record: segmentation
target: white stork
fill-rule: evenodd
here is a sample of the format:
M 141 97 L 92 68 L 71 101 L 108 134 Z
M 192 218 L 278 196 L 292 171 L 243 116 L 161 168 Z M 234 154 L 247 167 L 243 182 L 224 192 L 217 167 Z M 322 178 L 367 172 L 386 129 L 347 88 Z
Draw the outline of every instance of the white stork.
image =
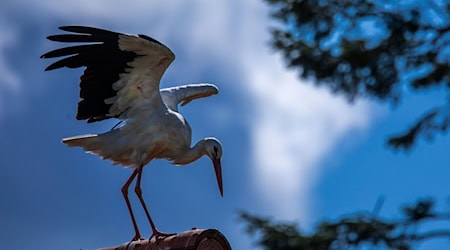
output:
M 128 197 L 128 189 L 132 181 L 137 177 L 135 191 L 146 214 L 152 230 L 152 237 L 163 237 L 169 235 L 158 231 L 148 211 L 142 195 L 140 185 L 143 167 L 156 158 L 164 158 L 176 165 L 183 165 L 193 162 L 205 154 L 212 160 L 220 192 L 223 197 L 222 174 L 221 165 L 222 147 L 219 141 L 212 137 L 204 138 L 191 147 L 191 128 L 185 119 L 178 111 L 178 104 L 184 105 L 195 99 L 219 93 L 217 87 L 211 84 L 192 84 L 164 89 L 160 89 L 160 80 L 163 74 L 175 57 L 170 49 L 155 39 L 144 35 L 129 35 L 91 27 L 79 26 L 64 26 L 59 29 L 72 33 L 48 36 L 48 39 L 53 41 L 85 44 L 57 49 L 44 54 L 41 58 L 65 57 L 47 67 L 45 71 L 66 67 L 71 68 L 86 67 L 80 79 L 80 99 L 76 119 L 85 120 L 89 123 L 111 118 L 116 118 L 125 121 L 125 125 L 102 134 L 93 134 L 77 136 L 63 139 L 62 142 L 71 147 L 76 146 L 82 147 L 87 152 L 95 154 L 104 159 L 112 160 L 113 164 L 120 164 L 134 169 L 131 175 L 122 187 L 122 192 L 131 217 L 135 233 L 133 240 L 142 239 Z

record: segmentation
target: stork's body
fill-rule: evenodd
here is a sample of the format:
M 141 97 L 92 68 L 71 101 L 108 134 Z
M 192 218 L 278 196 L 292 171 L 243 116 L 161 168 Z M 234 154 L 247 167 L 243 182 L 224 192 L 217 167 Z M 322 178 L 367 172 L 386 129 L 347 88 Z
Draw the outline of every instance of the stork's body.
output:
M 63 139 L 63 142 L 69 146 L 78 146 L 91 153 L 98 155 L 102 158 L 112 160 L 113 164 L 118 164 L 133 168 L 133 172 L 121 189 L 131 216 L 135 232 L 134 240 L 141 238 L 128 196 L 128 189 L 132 181 L 136 179 L 135 191 L 145 211 L 152 228 L 153 235 L 157 237 L 167 235 L 157 230 L 143 200 L 140 185 L 143 167 L 155 158 L 164 158 L 174 164 L 181 165 L 190 163 L 205 155 L 212 159 L 221 195 L 223 195 L 220 159 L 222 154 L 222 147 L 218 140 L 211 137 L 202 139 L 191 148 L 191 128 L 185 119 L 178 111 L 178 104 L 184 105 L 194 99 L 218 93 L 217 88 L 211 84 L 191 84 L 159 90 L 161 76 L 174 58 L 174 54 L 164 45 L 152 38 L 143 35 L 133 36 L 90 27 L 76 26 L 60 27 L 60 29 L 78 34 L 64 34 L 47 37 L 51 40 L 62 42 L 89 42 L 86 44 L 63 48 L 48 52 L 41 57 L 46 58 L 68 56 L 48 66 L 46 71 L 63 67 L 75 68 L 85 66 L 86 68 L 81 78 L 80 87 L 81 100 L 78 105 L 77 119 L 93 122 L 114 117 L 124 121 L 124 125 L 102 134 L 77 136 Z
M 83 147 L 85 151 L 99 155 L 104 159 L 112 160 L 114 164 L 118 164 L 129 167 L 135 168 L 147 165 L 153 158 L 163 158 L 168 160 L 177 165 L 184 165 L 192 162 L 204 155 L 205 143 L 218 140 L 211 138 L 206 138 L 197 142 L 192 148 L 191 145 L 191 129 L 189 125 L 182 115 L 167 108 L 162 114 L 156 114 L 146 119 L 129 121 L 121 127 L 98 135 L 86 135 L 66 138 L 62 141 L 70 146 L 78 146 Z
M 81 136 L 63 139 L 63 142 L 70 146 L 78 146 L 83 147 L 85 151 L 93 153 L 98 155 L 105 159 L 112 160 L 114 164 L 120 164 L 124 166 L 136 168 L 147 164 L 154 158 L 164 158 L 179 164 L 193 162 L 194 158 L 190 161 L 182 160 L 192 154 L 191 143 L 191 130 L 188 124 L 184 118 L 176 112 L 167 109 L 160 113 L 154 113 L 145 119 L 129 120 L 121 127 L 102 134 Z

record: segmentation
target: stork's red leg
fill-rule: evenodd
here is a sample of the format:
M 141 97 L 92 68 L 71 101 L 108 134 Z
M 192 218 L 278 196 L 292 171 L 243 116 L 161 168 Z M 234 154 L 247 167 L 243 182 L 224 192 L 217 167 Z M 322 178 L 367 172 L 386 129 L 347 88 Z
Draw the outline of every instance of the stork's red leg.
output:
M 134 179 L 138 173 L 138 169 L 139 168 L 135 169 L 129 178 L 123 186 L 121 190 L 126 202 L 132 221 L 135 232 L 135 235 L 132 240 L 133 241 L 141 239 L 143 239 L 140 234 L 134 215 L 132 209 L 131 204 L 128 198 L 128 189 L 131 183 Z
M 146 215 L 152 229 L 152 234 L 150 238 L 154 237 L 157 239 L 172 235 L 175 235 L 172 233 L 165 233 L 158 231 L 149 213 L 144 200 L 142 196 L 142 192 L 140 186 L 141 179 L 142 173 L 142 168 L 138 168 L 137 171 L 137 179 L 135 189 L 135 191 L 141 203 Z

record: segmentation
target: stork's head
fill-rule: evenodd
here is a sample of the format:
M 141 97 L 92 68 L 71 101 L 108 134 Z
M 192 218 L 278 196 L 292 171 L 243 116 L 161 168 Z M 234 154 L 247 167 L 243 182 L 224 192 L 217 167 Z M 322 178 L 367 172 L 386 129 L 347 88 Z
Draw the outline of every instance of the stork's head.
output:
M 221 196 L 223 196 L 222 172 L 221 165 L 222 150 L 222 146 L 220 142 L 215 138 L 210 137 L 205 139 L 205 147 L 206 155 L 212 160 L 216 176 L 219 189 Z

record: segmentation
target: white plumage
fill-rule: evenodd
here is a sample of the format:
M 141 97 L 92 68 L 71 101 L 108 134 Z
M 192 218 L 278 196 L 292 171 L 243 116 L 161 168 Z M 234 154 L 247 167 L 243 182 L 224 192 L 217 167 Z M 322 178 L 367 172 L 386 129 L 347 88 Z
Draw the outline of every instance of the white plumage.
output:
M 203 155 L 206 144 L 209 143 L 214 151 L 214 145 L 219 149 L 221 144 L 214 138 L 206 138 L 199 141 L 191 150 L 191 129 L 185 118 L 178 113 L 178 104 L 185 105 L 194 99 L 207 96 L 218 93 L 218 88 L 211 84 L 192 84 L 162 89 L 161 88 L 160 93 L 163 102 L 167 105 L 163 118 L 159 116 L 149 115 L 150 119 L 146 118 L 140 119 L 133 119 L 129 117 L 125 125 L 121 127 L 99 135 L 94 134 L 71 137 L 62 139 L 64 143 L 72 147 L 76 146 L 83 147 L 86 152 L 92 153 L 98 155 L 104 159 L 112 160 L 114 164 L 119 164 L 130 167 L 138 167 L 147 164 L 152 158 L 164 158 L 170 160 L 174 164 L 183 165 L 194 161 Z
M 122 189 L 135 230 L 134 240 L 141 238 L 127 194 L 130 183 L 137 177 L 135 191 L 146 213 L 155 237 L 168 235 L 158 231 L 147 210 L 140 188 L 140 182 L 143 167 L 155 158 L 164 158 L 178 165 L 188 164 L 205 155 L 212 159 L 221 195 L 223 194 L 221 167 L 222 146 L 218 140 L 212 137 L 204 138 L 191 147 L 191 128 L 185 119 L 178 111 L 178 104 L 184 105 L 195 99 L 219 93 L 217 87 L 211 84 L 190 84 L 160 90 L 160 81 L 163 74 L 175 57 L 172 51 L 157 40 L 144 35 L 129 35 L 96 28 L 80 26 L 66 26 L 59 29 L 73 33 L 50 36 L 47 38 L 53 41 L 80 43 L 85 44 L 57 49 L 44 54 L 42 58 L 66 57 L 48 66 L 45 70 L 50 70 L 65 67 L 71 68 L 86 67 L 80 79 L 80 101 L 78 105 L 77 119 L 95 122 L 114 117 L 124 121 L 124 125 L 102 134 L 93 134 L 77 136 L 63 139 L 64 144 L 81 147 L 86 151 L 98 155 L 103 159 L 109 159 L 115 164 L 120 164 L 134 169 L 133 173 L 124 185 Z

